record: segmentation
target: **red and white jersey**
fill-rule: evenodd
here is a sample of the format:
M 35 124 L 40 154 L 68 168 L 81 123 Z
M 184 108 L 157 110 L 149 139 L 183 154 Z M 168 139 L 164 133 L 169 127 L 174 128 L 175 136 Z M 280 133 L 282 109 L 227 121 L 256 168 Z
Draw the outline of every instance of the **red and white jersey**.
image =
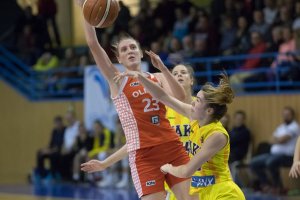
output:
M 127 147 L 128 152 L 143 148 L 154 146 L 176 140 L 179 140 L 179 138 L 175 131 L 170 125 L 169 121 L 166 118 L 166 110 L 165 105 L 160 102 L 148 93 L 138 79 L 130 77 L 125 77 L 119 92 L 118 96 L 112 99 L 115 105 L 125 134 Z M 156 82 L 158 82 L 154 75 L 149 74 L 148 78 Z

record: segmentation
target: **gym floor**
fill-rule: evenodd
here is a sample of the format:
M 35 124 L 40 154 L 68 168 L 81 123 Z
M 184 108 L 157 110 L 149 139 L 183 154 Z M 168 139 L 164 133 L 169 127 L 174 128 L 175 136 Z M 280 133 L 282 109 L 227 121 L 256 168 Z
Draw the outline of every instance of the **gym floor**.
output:
M 80 185 L 65 183 L 59 184 L 51 184 L 31 185 L 27 184 L 21 185 L 0 185 L 0 200 L 69 200 L 67 199 L 85 200 L 138 200 L 138 198 L 134 188 L 130 187 L 126 189 L 106 188 L 98 188 L 94 186 L 88 185 Z M 255 193 L 245 190 L 244 190 L 247 200 L 299 200 L 300 196 L 280 197 L 276 197 L 268 195 L 264 195 L 259 193 Z

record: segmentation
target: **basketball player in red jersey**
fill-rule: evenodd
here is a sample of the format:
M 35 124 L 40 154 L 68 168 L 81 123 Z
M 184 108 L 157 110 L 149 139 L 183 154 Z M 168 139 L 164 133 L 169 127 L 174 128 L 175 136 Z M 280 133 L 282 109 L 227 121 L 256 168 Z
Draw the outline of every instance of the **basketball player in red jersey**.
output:
M 114 82 L 113 78 L 118 72 L 97 40 L 95 29 L 86 22 L 83 22 L 84 29 L 88 45 L 93 55 L 99 70 L 108 81 L 111 93 L 112 99 L 116 107 L 126 138 L 126 144 L 120 149 L 112 155 L 103 161 L 93 160 L 82 164 L 82 170 L 88 172 L 100 171 L 112 165 L 116 162 L 129 155 L 129 160 L 133 182 L 136 190 L 139 196 L 142 200 L 164 200 L 166 195 L 164 188 L 164 181 L 166 181 L 178 199 L 185 200 L 191 199 L 188 193 L 190 180 L 189 178 L 185 179 L 175 177 L 169 174 L 163 174 L 160 170 L 160 166 L 167 163 L 171 163 L 176 166 L 187 163 L 189 159 L 180 141 L 178 136 L 170 125 L 165 116 L 166 112 L 165 106 L 150 95 L 136 78 L 125 77 L 119 82 Z M 144 73 L 147 77 L 162 87 L 169 94 L 182 101 L 185 97 L 185 93 L 182 87 L 176 80 L 156 54 L 146 51 L 150 57 L 153 65 L 162 72 L 154 74 Z M 115 45 L 116 49 L 116 55 L 119 62 L 124 65 L 127 71 L 141 71 L 140 65 L 141 63 L 142 53 L 137 41 L 130 37 L 124 37 Z M 81 6 L 83 1 L 79 1 Z

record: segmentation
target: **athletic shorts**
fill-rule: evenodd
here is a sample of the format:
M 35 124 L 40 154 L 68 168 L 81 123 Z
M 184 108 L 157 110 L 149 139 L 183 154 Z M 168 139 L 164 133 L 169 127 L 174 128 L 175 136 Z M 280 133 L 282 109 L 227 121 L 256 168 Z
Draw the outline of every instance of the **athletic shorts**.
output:
M 225 181 L 220 183 L 219 183 L 211 185 L 211 186 L 204 187 L 203 189 L 197 191 L 198 194 L 199 192 L 199 199 L 204 200 L 217 200 L 215 199 L 222 200 L 245 200 L 245 197 L 243 193 L 239 187 L 232 181 Z M 190 193 L 191 195 L 195 195 L 196 193 L 191 190 L 193 190 L 192 186 L 190 189 Z
M 177 166 L 185 164 L 190 160 L 182 144 L 179 140 L 169 142 L 148 148 L 139 149 L 135 151 L 129 152 L 129 164 L 131 169 L 131 173 L 134 185 L 140 199 L 143 196 L 163 191 L 165 191 L 164 186 L 164 181 L 166 181 L 170 188 L 171 188 L 178 183 L 190 179 L 188 178 L 178 178 L 171 175 L 162 173 L 160 169 L 161 166 L 168 163 L 174 165 L 172 166 Z

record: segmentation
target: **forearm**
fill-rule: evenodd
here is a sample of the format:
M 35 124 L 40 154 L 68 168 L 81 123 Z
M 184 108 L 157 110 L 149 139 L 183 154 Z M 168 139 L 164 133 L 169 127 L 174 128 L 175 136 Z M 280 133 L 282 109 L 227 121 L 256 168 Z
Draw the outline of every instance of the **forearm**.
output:
M 184 178 L 189 177 L 191 177 L 202 165 L 208 161 L 215 155 L 226 145 L 227 141 L 227 137 L 222 133 L 217 132 L 215 133 L 214 133 L 210 136 L 206 140 L 201 148 L 202 149 L 197 151 L 197 152 L 191 159 L 187 164 L 177 167 L 172 167 L 175 169 L 171 169 L 171 173 L 177 174 L 176 176 Z
M 171 166 L 168 173 L 172 174 L 174 176 L 181 178 L 186 178 L 191 177 L 193 173 L 188 172 L 187 167 L 186 165 L 183 165 L 179 166 L 175 166 L 177 167 Z
M 142 83 L 146 90 L 150 92 L 153 97 L 161 101 L 163 101 L 168 95 L 164 90 L 152 81 L 150 80 L 141 73 L 138 73 L 138 78 Z
M 186 96 L 186 94 L 183 87 L 175 78 L 167 68 L 165 68 L 165 69 L 161 71 L 164 76 L 166 81 L 169 86 L 172 93 L 172 96 L 179 100 L 184 101 Z
M 105 159 L 104 161 L 107 167 L 111 166 L 117 162 L 125 158 L 128 154 L 127 149 L 127 145 L 125 144 L 124 146 L 114 153 Z
M 191 117 L 191 105 L 189 104 L 187 104 L 171 96 L 166 93 L 165 90 L 160 87 L 152 81 L 145 77 L 140 73 L 138 73 L 138 78 L 142 83 L 146 89 L 146 90 L 150 92 L 152 96 L 162 102 L 167 106 L 173 109 L 177 112 L 189 118 Z
M 287 142 L 291 139 L 291 136 L 289 135 L 284 135 L 286 136 L 278 137 L 274 137 L 273 142 L 276 144 L 283 144 Z
M 300 161 L 300 135 L 297 140 L 297 141 L 294 154 L 294 160 L 293 158 L 294 162 L 296 162 Z
M 93 45 L 98 44 L 98 40 L 96 34 L 95 28 L 90 25 L 83 19 L 83 23 L 82 21 L 84 27 L 84 31 L 86 40 L 89 47 L 93 47 Z

